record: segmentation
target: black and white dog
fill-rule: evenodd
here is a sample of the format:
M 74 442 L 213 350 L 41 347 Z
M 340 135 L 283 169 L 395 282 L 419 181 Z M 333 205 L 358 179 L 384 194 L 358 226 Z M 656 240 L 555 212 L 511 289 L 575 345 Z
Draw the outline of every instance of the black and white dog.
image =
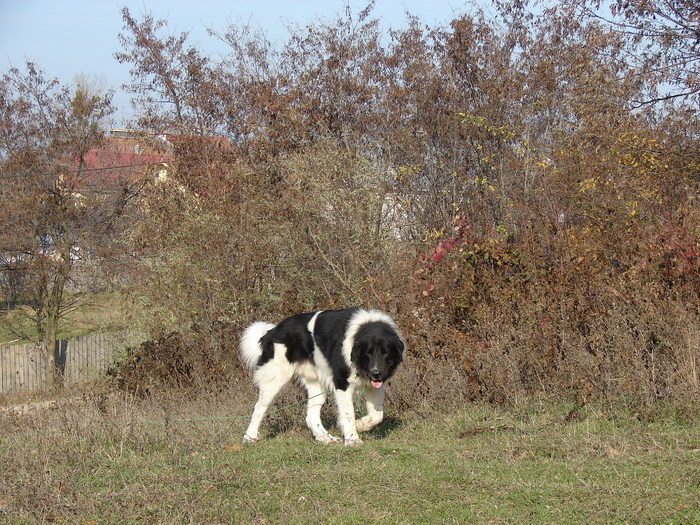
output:
M 241 357 L 253 374 L 253 380 L 259 391 L 259 397 L 244 437 L 245 442 L 257 440 L 259 426 L 269 406 L 278 392 L 294 377 L 308 390 L 307 424 L 316 440 L 325 443 L 339 442 L 340 439 L 330 434 L 323 426 L 320 415 L 328 391 L 334 392 L 338 414 L 338 427 L 343 434 L 345 446 L 362 444 L 357 432 L 368 430 L 382 421 L 385 384 L 402 360 L 404 344 L 391 317 L 380 311 L 350 308 L 342 310 L 324 311 L 294 315 L 276 325 L 263 322 L 252 323 L 243 333 L 240 344 Z M 353 402 L 353 391 L 364 388 L 368 414 L 356 421 Z

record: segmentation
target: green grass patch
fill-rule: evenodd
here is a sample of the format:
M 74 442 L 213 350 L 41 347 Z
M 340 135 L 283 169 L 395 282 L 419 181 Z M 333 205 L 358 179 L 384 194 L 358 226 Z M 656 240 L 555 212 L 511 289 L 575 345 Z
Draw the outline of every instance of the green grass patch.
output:
M 407 523 L 700 523 L 700 423 L 670 416 L 650 422 L 585 410 L 582 419 L 568 423 L 554 407 L 520 412 L 482 406 L 468 406 L 458 410 L 394 413 L 357 448 L 318 445 L 300 426 L 267 423 L 262 441 L 250 446 L 238 445 L 247 420 L 243 418 L 189 422 L 138 422 L 138 412 L 100 407 L 93 415 L 54 411 L 54 423 L 40 425 L 27 419 L 4 423 L 0 451 L 3 474 L 0 480 L 0 519 L 14 523 L 56 522 L 67 523 Z
M 117 331 L 128 326 L 128 308 L 122 296 L 116 293 L 101 293 L 82 297 L 76 302 L 76 308 L 67 313 L 61 321 L 59 328 L 59 339 L 66 339 L 96 332 Z M 37 331 L 33 319 L 33 313 L 29 307 L 20 306 L 8 311 L 0 311 L 0 346 L 32 342 L 37 340 Z

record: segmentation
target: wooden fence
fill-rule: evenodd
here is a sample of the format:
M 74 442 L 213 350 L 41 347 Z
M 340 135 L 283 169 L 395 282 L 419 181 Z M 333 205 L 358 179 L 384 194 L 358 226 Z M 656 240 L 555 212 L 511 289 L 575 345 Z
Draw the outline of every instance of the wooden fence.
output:
M 96 378 L 104 374 L 117 354 L 128 346 L 139 343 L 141 340 L 138 334 L 131 332 L 119 332 L 115 333 L 98 333 L 57 341 L 55 351 L 56 363 L 63 376 L 66 385 Z M 0 348 L 0 394 L 37 389 L 43 386 L 45 381 L 45 354 L 40 344 L 23 344 Z

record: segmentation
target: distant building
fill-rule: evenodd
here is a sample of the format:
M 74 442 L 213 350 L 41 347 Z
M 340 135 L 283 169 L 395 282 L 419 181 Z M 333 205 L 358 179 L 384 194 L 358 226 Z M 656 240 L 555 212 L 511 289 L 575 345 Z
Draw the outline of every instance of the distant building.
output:
M 164 136 L 123 129 L 113 129 L 99 147 L 89 150 L 83 158 L 83 165 L 80 167 L 78 160 L 75 161 L 75 171 L 69 174 L 74 182 L 73 188 L 79 190 L 98 189 L 102 190 L 121 187 L 125 184 L 133 183 L 148 173 L 161 171 L 171 160 L 171 147 Z
M 75 158 L 73 168 L 60 176 L 58 182 L 59 189 L 70 193 L 80 200 L 82 196 L 94 191 L 102 192 L 122 189 L 139 181 L 148 176 L 157 183 L 167 180 L 174 164 L 188 176 L 188 185 L 198 196 L 205 192 L 198 189 L 197 178 L 203 168 L 208 172 L 218 172 L 227 170 L 220 160 L 230 161 L 234 153 L 229 141 L 225 137 L 166 134 L 160 134 L 124 129 L 113 129 L 102 142 L 99 147 L 90 150 L 84 155 L 81 166 L 80 160 Z M 184 188 L 179 184 L 175 184 L 183 192 Z

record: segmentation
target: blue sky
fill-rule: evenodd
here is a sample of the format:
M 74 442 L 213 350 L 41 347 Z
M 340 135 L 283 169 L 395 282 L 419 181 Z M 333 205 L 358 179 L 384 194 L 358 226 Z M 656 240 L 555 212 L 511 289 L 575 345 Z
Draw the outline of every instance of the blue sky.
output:
M 288 35 L 287 26 L 297 24 L 303 25 L 319 17 L 333 19 L 337 13 L 342 12 L 345 4 L 343 0 L 217 0 L 0 0 L 0 71 L 5 72 L 12 66 L 23 68 L 25 58 L 36 62 L 48 76 L 58 78 L 64 84 L 71 85 L 78 74 L 117 91 L 115 102 L 121 109 L 116 116 L 117 121 L 128 117 L 128 95 L 119 92 L 120 85 L 129 81 L 128 66 L 118 64 L 112 54 L 121 49 L 117 36 L 122 29 L 121 8 L 126 5 L 137 18 L 144 12 L 150 12 L 155 19 L 168 19 L 168 29 L 174 33 L 190 31 L 192 43 L 197 43 L 205 53 L 216 55 L 216 41 L 208 37 L 205 28 L 210 27 L 222 31 L 231 23 L 248 22 L 264 31 L 272 41 L 284 42 Z M 422 21 L 433 26 L 447 24 L 455 15 L 469 10 L 470 0 L 377 0 L 373 14 L 380 19 L 384 27 L 400 27 L 405 21 L 405 12 L 419 16 Z M 350 0 L 350 6 L 356 14 L 366 5 L 365 1 Z

